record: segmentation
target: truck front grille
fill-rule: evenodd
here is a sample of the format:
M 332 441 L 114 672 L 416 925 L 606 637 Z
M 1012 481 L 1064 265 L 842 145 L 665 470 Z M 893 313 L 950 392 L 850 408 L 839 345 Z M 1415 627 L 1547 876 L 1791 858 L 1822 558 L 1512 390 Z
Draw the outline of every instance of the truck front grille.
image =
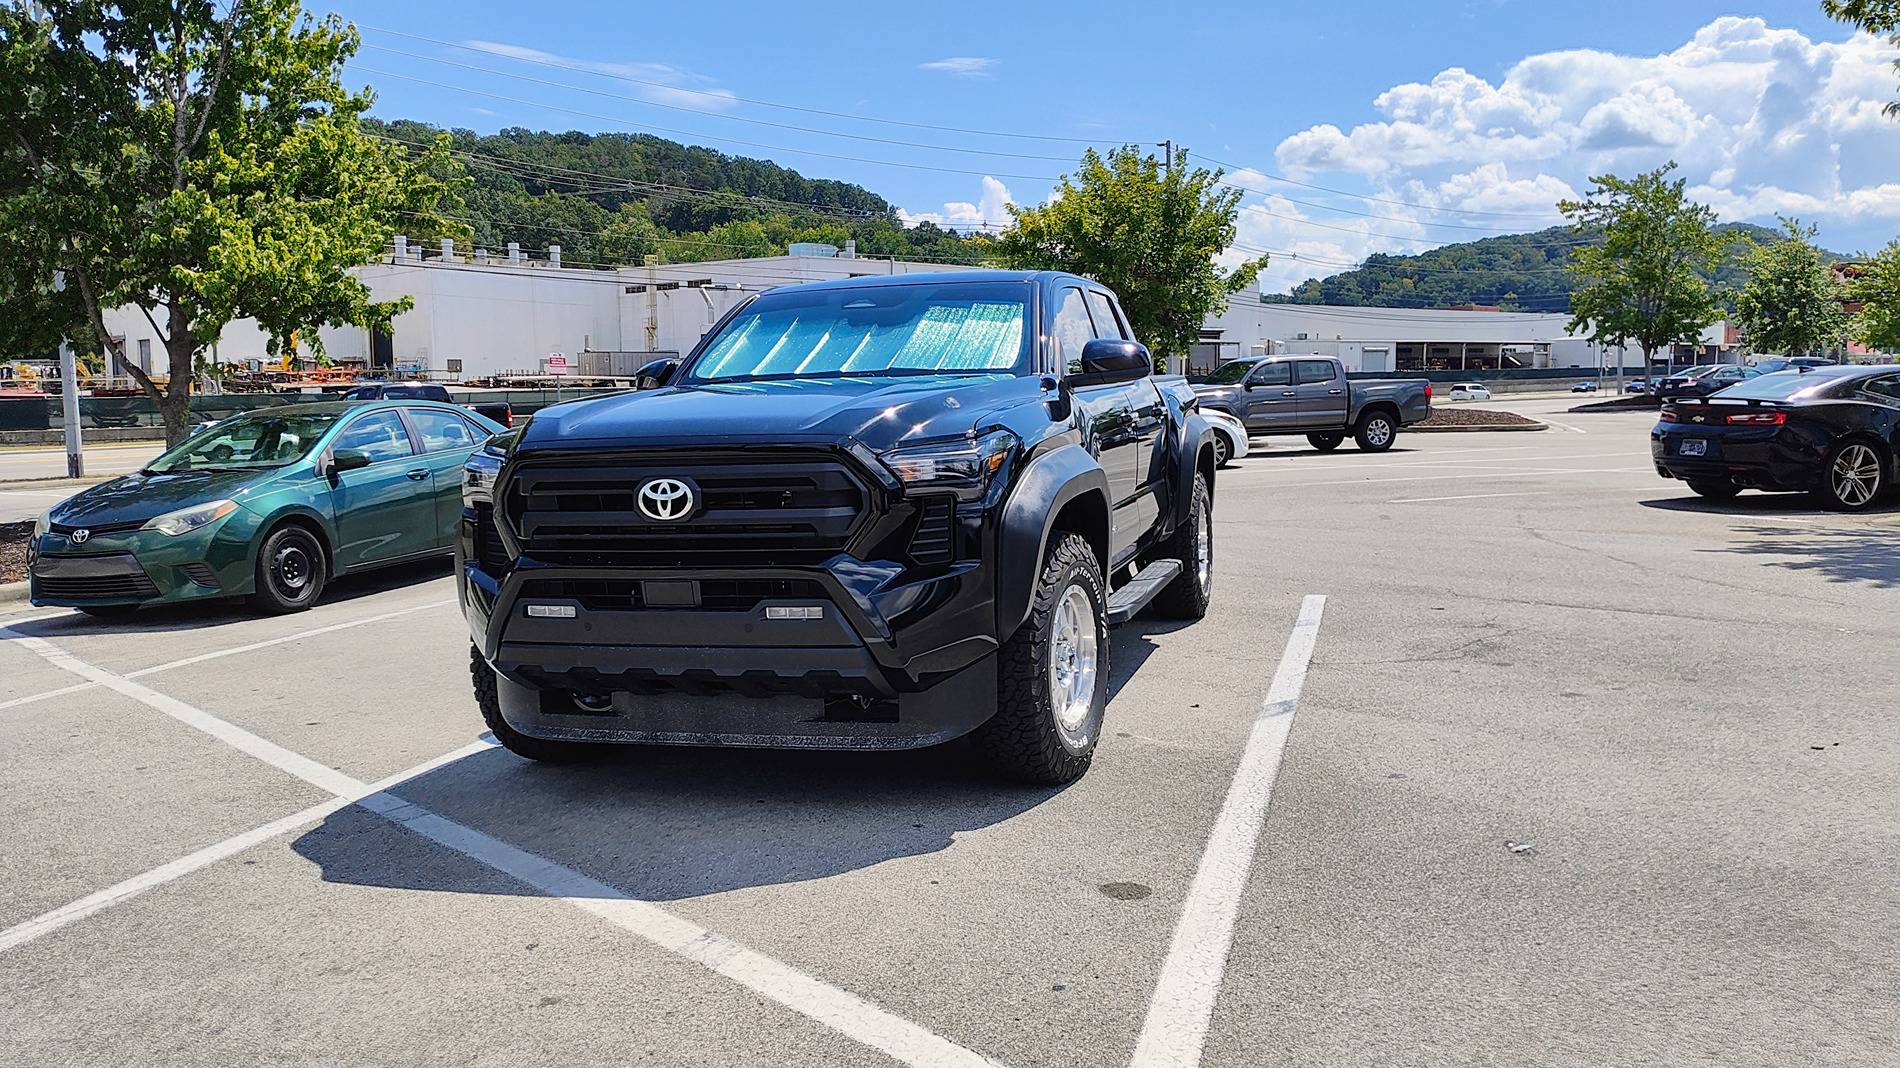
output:
M 694 449 L 692 453 L 613 455 L 578 461 L 525 461 L 508 476 L 503 514 L 527 555 L 544 562 L 591 566 L 655 567 L 698 564 L 716 560 L 723 564 L 816 564 L 847 548 L 865 509 L 868 490 L 845 460 L 806 453 L 777 458 Z M 684 518 L 661 522 L 640 511 L 639 490 L 654 479 L 678 479 L 692 487 L 694 502 Z
M 658 606 L 649 606 L 643 594 L 643 583 L 636 579 L 541 579 L 524 583 L 521 600 L 552 599 L 574 600 L 589 611 L 634 610 L 647 608 L 750 612 L 766 600 L 827 600 L 824 588 L 818 581 L 797 579 L 703 579 L 694 581 L 697 604 L 668 603 Z

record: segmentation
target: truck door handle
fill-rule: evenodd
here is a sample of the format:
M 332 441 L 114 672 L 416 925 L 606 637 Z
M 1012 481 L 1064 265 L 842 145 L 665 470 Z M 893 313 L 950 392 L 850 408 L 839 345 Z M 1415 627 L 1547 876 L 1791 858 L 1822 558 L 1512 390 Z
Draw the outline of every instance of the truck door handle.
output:
M 1297 396 L 1297 391 L 1293 390 L 1285 390 L 1280 394 L 1284 397 L 1293 397 Z
M 1337 388 L 1333 388 L 1328 391 L 1329 395 L 1340 395 L 1343 391 Z
M 411 480 L 416 481 L 421 481 L 429 477 L 430 471 L 425 468 L 419 468 L 410 470 L 406 472 L 406 477 Z

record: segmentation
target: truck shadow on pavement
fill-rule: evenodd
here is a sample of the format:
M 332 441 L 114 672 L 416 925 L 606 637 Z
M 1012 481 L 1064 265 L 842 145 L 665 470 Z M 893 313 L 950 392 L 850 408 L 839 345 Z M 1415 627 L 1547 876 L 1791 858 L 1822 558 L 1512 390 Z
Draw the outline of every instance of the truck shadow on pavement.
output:
M 602 881 L 639 900 L 671 901 L 748 888 L 817 880 L 948 849 L 959 834 L 996 826 L 1039 806 L 1069 787 L 1027 786 L 997 779 L 982 769 L 972 744 L 966 739 L 927 749 L 873 753 L 657 747 L 616 748 L 597 762 L 565 766 L 535 764 L 495 748 L 393 786 L 387 791 L 438 815 Z M 359 807 L 340 811 L 295 840 L 293 849 L 319 867 L 326 882 L 408 890 L 515 895 L 530 893 L 514 882 L 394 826 Z M 1134 623 L 1115 634 L 1112 693 L 1154 648 Z
M 1763 566 L 1816 573 L 1831 581 L 1888 589 L 1900 587 L 1900 532 L 1859 529 L 1792 530 L 1781 526 L 1750 526 L 1738 531 L 1750 539 L 1744 543 L 1701 550 L 1710 553 L 1726 553 L 1776 558 L 1763 560 Z

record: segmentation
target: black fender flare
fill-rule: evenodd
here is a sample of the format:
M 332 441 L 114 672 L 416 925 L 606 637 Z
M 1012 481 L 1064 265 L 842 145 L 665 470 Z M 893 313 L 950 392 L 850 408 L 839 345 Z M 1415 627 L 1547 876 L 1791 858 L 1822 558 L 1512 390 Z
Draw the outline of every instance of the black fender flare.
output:
M 1057 516 L 1073 502 L 1083 501 L 1096 528 L 1082 531 L 1091 541 L 1106 574 L 1111 516 L 1110 491 L 1107 476 L 1096 457 L 1072 442 L 1035 457 L 1025 466 L 1000 511 L 996 540 L 995 603 L 998 641 L 1007 639 L 1028 617 L 1042 565 Z
M 1174 473 L 1175 484 L 1171 509 L 1173 518 L 1169 529 L 1174 529 L 1189 521 L 1192 508 L 1195 476 L 1205 472 L 1212 493 L 1214 477 L 1211 459 L 1212 435 L 1216 432 L 1205 417 L 1196 412 L 1189 414 L 1182 424 Z M 1201 472 L 1200 463 L 1204 451 L 1209 455 L 1209 470 Z

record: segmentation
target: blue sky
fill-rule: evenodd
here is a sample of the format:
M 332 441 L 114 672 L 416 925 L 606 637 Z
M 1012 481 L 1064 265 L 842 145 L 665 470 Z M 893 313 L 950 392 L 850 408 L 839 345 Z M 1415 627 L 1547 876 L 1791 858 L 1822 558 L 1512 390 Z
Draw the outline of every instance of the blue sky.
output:
M 1348 265 L 1370 251 L 1402 251 L 1550 222 L 1549 203 L 1600 170 L 1632 171 L 1677 157 L 1697 192 L 1726 217 L 1766 221 L 1787 210 L 1820 224 L 1826 243 L 1847 250 L 1876 247 L 1900 231 L 1900 123 L 1876 118 L 1879 104 L 1899 93 L 1884 47 L 1822 16 L 1813 0 L 1738 7 L 1687 0 L 1561 4 L 1554 0 L 1376 0 L 1200 6 L 1114 2 L 1080 5 L 686 5 L 413 0 L 399 5 L 353 1 L 334 6 L 365 31 L 353 76 L 379 89 L 378 114 L 490 131 L 506 126 L 651 132 L 866 185 L 913 215 L 966 223 L 1003 219 L 1002 202 L 1039 202 L 1090 138 L 1105 144 L 1173 138 L 1203 159 L 1224 162 L 1250 190 L 1241 242 L 1276 252 L 1269 288 Z M 1004 137 L 911 128 L 841 115 L 1038 136 Z M 838 114 L 815 114 L 753 103 L 768 102 Z

